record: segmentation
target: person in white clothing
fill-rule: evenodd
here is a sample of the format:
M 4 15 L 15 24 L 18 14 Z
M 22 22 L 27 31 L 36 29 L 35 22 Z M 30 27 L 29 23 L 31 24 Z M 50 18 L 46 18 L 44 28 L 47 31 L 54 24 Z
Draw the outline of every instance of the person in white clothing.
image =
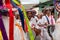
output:
M 52 37 L 52 33 L 54 30 L 55 20 L 51 14 L 51 12 L 48 8 L 46 11 L 46 15 L 44 16 L 46 21 L 47 21 L 48 24 L 47 25 L 48 30 L 47 30 L 50 37 L 53 39 Z
M 39 19 L 37 23 L 39 27 L 41 30 L 40 39 L 43 40 L 51 40 L 51 38 L 50 38 L 48 33 L 44 26 L 45 26 L 44 22 L 42 18 L 43 16 L 44 15 L 40 13 L 39 15 L 38 13 L 38 19 Z
M 52 32 L 53 38 L 53 40 L 60 40 L 60 12 L 58 15 L 58 18 L 55 25 L 55 29 L 53 33 Z
M 30 24 L 31 28 L 33 32 L 33 35 L 36 37 L 36 32 L 34 31 L 35 29 L 39 29 L 38 25 L 37 24 L 36 19 L 34 17 L 33 13 L 30 11 L 28 11 L 27 14 Z M 36 30 L 36 31 L 37 31 L 38 30 Z M 36 38 L 35 39 L 36 40 Z

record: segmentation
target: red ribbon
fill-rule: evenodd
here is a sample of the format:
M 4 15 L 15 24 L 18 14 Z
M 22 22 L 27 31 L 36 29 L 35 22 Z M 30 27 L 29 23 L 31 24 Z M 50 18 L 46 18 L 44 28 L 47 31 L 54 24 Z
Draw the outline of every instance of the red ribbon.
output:
M 14 32 L 14 16 L 12 11 L 12 7 L 10 3 L 10 0 L 5 0 L 6 8 L 10 9 L 9 10 L 9 18 L 10 16 L 9 21 L 9 40 L 14 40 L 14 34 L 13 36 Z
M 28 26 L 26 22 L 26 20 L 24 20 L 24 22 L 25 32 L 28 32 Z

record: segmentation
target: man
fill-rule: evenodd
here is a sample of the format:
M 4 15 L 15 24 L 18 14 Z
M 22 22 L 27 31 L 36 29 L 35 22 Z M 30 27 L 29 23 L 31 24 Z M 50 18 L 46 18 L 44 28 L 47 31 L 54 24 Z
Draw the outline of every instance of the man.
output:
M 46 31 L 49 31 L 45 33 L 48 34 L 44 36 L 47 38 L 49 39 L 47 40 L 51 40 L 52 36 L 51 36 L 50 32 L 49 28 L 50 30 L 50 26 L 48 28 L 48 25 L 53 25 L 55 24 L 55 20 L 54 19 L 51 15 L 51 11 L 48 9 L 45 10 L 46 15 L 45 15 L 42 17 L 43 23 L 45 26 Z M 46 29 L 47 27 L 48 29 L 49 30 Z M 52 20 L 51 21 L 51 19 L 52 19 Z M 50 37 L 51 37 L 51 38 L 50 39 Z
M 27 11 L 27 15 L 30 23 L 31 28 L 35 37 L 40 33 L 40 29 L 38 33 L 38 26 L 34 17 L 32 11 Z M 36 38 L 34 39 L 36 40 Z M 39 38 L 39 40 L 40 40 L 40 39 Z
M 55 25 L 55 29 L 53 33 L 52 32 L 53 38 L 53 40 L 60 40 L 60 30 L 59 32 L 60 28 L 60 13 L 58 14 L 59 16 L 57 20 Z
M 38 19 L 39 19 L 37 23 L 40 29 L 41 29 L 41 33 L 40 38 L 42 40 L 51 40 L 51 39 L 48 33 L 46 28 L 46 24 L 44 24 L 44 20 L 47 24 L 47 20 L 46 22 L 45 19 L 43 20 L 42 16 L 43 18 L 43 13 L 39 13 L 41 14 L 38 14 Z

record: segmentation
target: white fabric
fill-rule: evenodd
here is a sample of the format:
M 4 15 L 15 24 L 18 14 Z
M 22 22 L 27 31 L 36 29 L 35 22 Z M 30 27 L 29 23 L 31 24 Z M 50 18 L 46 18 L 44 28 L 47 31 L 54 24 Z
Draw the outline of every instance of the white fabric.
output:
M 56 40 L 60 40 L 60 23 L 56 23 L 59 22 L 60 22 L 60 18 L 58 18 L 55 25 L 55 29 L 52 35 L 53 35 L 53 39 Z
M 35 20 L 38 21 L 38 17 L 34 16 Z
M 40 39 L 43 40 L 51 40 L 51 39 L 46 29 L 42 26 L 43 27 L 40 26 L 39 28 L 41 29 L 41 33 L 40 36 L 41 34 Z M 43 21 L 44 22 L 42 19 L 38 19 L 40 20 L 36 23 L 39 24 L 43 24 L 44 25 Z
M 14 18 L 14 40 L 21 40 L 21 33 L 19 29 L 15 24 L 16 24 L 16 21 L 19 23 L 19 20 L 17 20 Z M 2 17 L 3 21 L 7 34 L 9 40 L 9 17 L 3 16 Z M 24 37 L 24 39 L 27 40 L 26 35 L 23 31 Z
M 31 28 L 35 27 L 36 28 L 38 29 L 39 28 L 35 19 L 36 18 L 31 18 L 30 22 L 29 20 Z
M 44 16 L 42 17 L 43 23 L 44 23 L 48 22 L 46 16 Z M 50 25 L 52 24 L 51 21 L 51 16 L 48 17 L 47 15 Z M 53 23 L 54 24 L 55 24 L 55 20 L 52 15 Z
M 9 30 L 8 32 L 9 28 L 9 17 L 3 16 L 2 17 L 2 21 L 3 19 L 4 26 L 6 30 L 8 38 L 9 38 Z
M 37 23 L 38 24 L 44 24 L 42 19 L 39 19 Z
M 44 15 L 42 18 L 43 23 L 44 25 L 47 21 L 46 17 Z

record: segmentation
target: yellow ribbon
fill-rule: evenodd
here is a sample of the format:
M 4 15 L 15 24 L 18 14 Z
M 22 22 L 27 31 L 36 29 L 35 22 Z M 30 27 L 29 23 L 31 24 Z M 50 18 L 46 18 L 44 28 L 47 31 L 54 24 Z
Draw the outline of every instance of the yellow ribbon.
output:
M 0 40 L 2 40 L 2 33 L 0 29 Z
M 28 26 L 28 30 L 30 38 L 30 40 L 34 40 L 34 37 L 32 31 L 30 27 L 29 21 L 27 16 L 26 13 L 24 6 L 20 5 L 20 3 L 18 3 L 18 0 L 13 0 L 13 2 L 20 6 L 21 6 L 21 8 L 24 14 L 24 16 L 26 20 L 26 22 Z
M 19 3 L 18 0 L 11 0 L 18 5 L 20 5 L 20 1 Z

